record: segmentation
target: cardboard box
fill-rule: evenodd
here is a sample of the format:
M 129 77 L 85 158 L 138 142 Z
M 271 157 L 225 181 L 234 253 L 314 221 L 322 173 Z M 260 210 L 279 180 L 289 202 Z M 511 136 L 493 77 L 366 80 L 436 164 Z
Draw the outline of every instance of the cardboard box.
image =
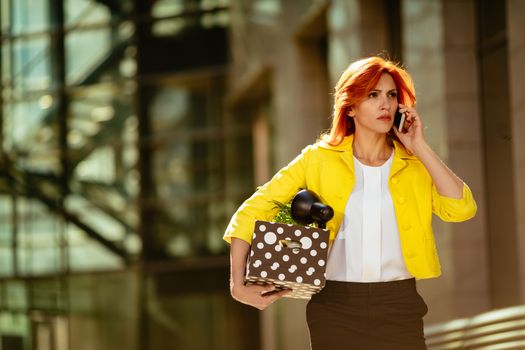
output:
M 306 299 L 310 299 L 312 295 L 318 292 L 324 287 L 329 238 L 329 231 L 324 229 L 262 221 L 256 221 L 248 263 L 246 279 L 246 283 L 265 284 L 273 284 L 279 289 L 289 289 L 293 291 L 286 297 Z

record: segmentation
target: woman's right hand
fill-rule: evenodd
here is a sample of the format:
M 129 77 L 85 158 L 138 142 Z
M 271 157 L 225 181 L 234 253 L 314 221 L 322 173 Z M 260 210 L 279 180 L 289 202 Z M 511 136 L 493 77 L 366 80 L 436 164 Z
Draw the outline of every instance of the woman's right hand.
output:
M 271 285 L 255 285 L 257 284 L 249 285 L 232 286 L 231 290 L 231 294 L 234 299 L 240 302 L 254 307 L 260 310 L 263 310 L 277 300 L 285 295 L 289 294 L 292 290 L 276 290 L 275 286 Z
M 239 302 L 252 306 L 260 310 L 263 310 L 278 299 L 287 294 L 290 293 L 290 290 L 277 291 L 274 285 L 267 285 L 245 284 L 244 281 L 247 259 L 250 248 L 250 245 L 246 242 L 237 238 L 232 238 L 230 254 L 231 262 L 231 270 L 230 289 L 232 297 Z

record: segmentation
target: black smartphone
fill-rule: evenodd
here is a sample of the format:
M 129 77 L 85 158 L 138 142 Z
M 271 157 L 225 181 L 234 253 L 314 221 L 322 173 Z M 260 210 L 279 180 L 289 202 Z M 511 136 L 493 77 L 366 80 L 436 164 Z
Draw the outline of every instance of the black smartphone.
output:
M 396 126 L 398 130 L 398 131 L 403 132 L 403 127 L 405 119 L 405 113 L 400 113 L 398 108 L 398 110 L 396 112 L 394 119 L 394 126 Z

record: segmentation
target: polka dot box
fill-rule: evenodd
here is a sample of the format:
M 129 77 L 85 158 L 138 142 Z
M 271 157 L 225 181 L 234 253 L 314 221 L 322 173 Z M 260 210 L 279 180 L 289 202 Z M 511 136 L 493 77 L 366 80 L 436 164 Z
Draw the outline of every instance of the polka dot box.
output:
M 329 230 L 263 221 L 256 221 L 248 264 L 246 279 L 247 283 L 264 284 L 272 284 L 281 289 L 293 289 L 291 293 L 286 297 L 308 299 L 323 288 L 325 284 L 325 272 L 328 248 Z

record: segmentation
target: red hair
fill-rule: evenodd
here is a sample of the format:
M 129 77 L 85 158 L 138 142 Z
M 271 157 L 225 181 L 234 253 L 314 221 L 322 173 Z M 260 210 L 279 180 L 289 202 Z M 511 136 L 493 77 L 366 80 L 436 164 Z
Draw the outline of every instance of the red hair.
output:
M 391 61 L 375 56 L 356 61 L 347 68 L 340 78 L 335 87 L 333 119 L 330 131 L 321 138 L 326 142 L 334 146 L 338 145 L 343 141 L 344 137 L 355 133 L 355 125 L 353 119 L 347 116 L 348 109 L 360 102 L 367 97 L 369 93 L 377 84 L 382 74 L 386 73 L 390 74 L 395 83 L 398 95 L 398 102 L 410 107 L 414 106 L 416 102 L 415 90 L 413 81 L 408 72 L 395 63 Z M 396 139 L 395 134 L 390 130 L 389 135 Z

